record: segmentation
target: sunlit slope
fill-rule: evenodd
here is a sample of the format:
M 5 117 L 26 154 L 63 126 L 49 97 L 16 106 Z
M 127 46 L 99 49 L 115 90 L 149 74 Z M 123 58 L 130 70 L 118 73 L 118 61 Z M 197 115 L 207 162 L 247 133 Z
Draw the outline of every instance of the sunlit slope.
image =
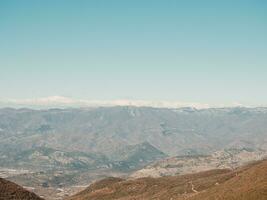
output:
M 85 190 L 68 199 L 75 200 L 105 200 L 118 199 L 123 200 L 160 199 L 164 200 L 168 199 L 177 200 L 183 199 L 196 200 L 212 200 L 216 199 L 243 200 L 263 200 L 267 199 L 267 160 L 251 164 L 245 167 L 239 168 L 233 171 L 225 169 L 223 170 L 214 170 L 193 174 L 178 176 L 170 176 L 158 178 L 143 178 L 131 180 L 126 180 L 114 178 L 106 179 L 93 184 Z

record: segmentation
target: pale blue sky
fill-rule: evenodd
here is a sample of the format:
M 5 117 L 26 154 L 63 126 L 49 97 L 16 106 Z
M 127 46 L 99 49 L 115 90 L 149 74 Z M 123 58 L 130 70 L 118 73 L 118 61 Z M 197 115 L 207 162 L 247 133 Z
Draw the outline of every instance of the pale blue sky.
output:
M 111 100 L 118 99 L 166 100 L 207 103 L 222 103 L 237 102 L 262 105 L 267 103 L 267 1 L 261 0 L 205 0 L 201 1 L 193 0 L 176 1 L 172 0 L 119 0 L 107 1 L 99 0 L 92 1 L 72 0 L 48 0 L 44 1 L 34 0 L 0 0 L 0 99 L 15 98 L 19 99 L 44 97 L 58 95 L 81 99 Z

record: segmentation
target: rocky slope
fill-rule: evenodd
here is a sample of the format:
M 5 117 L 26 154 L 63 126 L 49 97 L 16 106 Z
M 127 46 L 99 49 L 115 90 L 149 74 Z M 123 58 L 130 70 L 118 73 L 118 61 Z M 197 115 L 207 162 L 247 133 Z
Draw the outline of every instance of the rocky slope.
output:
M 259 162 L 242 167 L 235 170 L 224 169 L 212 170 L 193 174 L 174 176 L 169 176 L 157 178 L 141 178 L 133 180 L 126 180 L 115 178 L 111 178 L 100 181 L 93 184 L 85 190 L 67 199 L 69 200 L 110 200 L 114 199 L 121 200 L 158 199 L 167 200 L 165 199 L 180 200 L 184 199 L 193 200 L 211 200 L 215 199 L 222 200 L 253 200 L 251 199 L 263 200 L 267 199 L 267 160 Z
M 1 178 L 0 179 L 0 200 L 44 200 L 35 194 L 14 183 Z

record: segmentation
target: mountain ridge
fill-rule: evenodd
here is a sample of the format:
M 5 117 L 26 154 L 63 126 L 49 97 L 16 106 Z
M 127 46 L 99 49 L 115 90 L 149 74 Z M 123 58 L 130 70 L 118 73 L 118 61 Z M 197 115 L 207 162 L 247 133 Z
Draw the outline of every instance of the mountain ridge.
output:
M 124 200 L 159 199 L 166 200 L 164 199 L 180 200 L 184 199 L 193 200 L 210 200 L 214 199 L 243 200 L 253 200 L 251 199 L 263 200 L 267 198 L 267 160 L 262 160 L 264 161 L 255 162 L 239 168 L 235 170 L 225 169 L 218 170 L 213 170 L 191 174 L 176 176 L 169 176 L 158 178 L 141 178 L 132 180 L 128 180 L 112 178 L 102 180 L 91 185 L 86 189 L 71 197 L 67 198 L 67 200 L 84 200 L 88 199 L 95 200 L 106 200 L 104 199 L 113 200 Z
M 37 193 L 42 195 L 49 190 L 54 190 L 56 199 L 58 194 L 57 187 L 64 191 L 60 195 L 66 194 L 77 185 L 87 185 L 92 182 L 109 176 L 126 177 L 130 174 L 166 157 L 205 155 L 209 155 L 222 150 L 224 155 L 226 149 L 241 149 L 245 148 L 250 151 L 243 152 L 244 156 L 249 155 L 256 159 L 262 152 L 267 150 L 267 108 L 217 108 L 203 109 L 185 108 L 175 109 L 127 106 L 119 107 L 81 108 L 55 109 L 43 110 L 21 109 L 0 109 L 0 174 L 12 181 L 30 187 L 38 188 L 45 192 Z M 185 172 L 192 169 L 192 165 L 185 165 Z M 236 163 L 243 163 L 244 159 L 236 159 Z M 212 167 L 216 167 L 216 162 L 212 162 Z M 224 160 L 222 156 L 217 164 Z M 202 169 L 211 169 L 205 167 Z

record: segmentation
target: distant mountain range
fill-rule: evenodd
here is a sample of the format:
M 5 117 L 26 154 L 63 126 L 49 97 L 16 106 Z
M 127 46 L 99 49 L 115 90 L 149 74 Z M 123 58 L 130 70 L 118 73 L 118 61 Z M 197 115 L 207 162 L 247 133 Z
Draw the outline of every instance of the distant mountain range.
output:
M 189 107 L 176 109 L 127 106 L 118 106 L 114 107 L 78 108 L 37 110 L 23 108 L 19 109 L 7 108 L 0 109 L 0 176 L 5 177 L 22 185 L 46 190 L 53 188 L 65 189 L 76 185 L 87 185 L 93 181 L 110 176 L 119 176 L 126 177 L 141 170 L 153 169 L 154 164 L 165 163 L 171 156 L 174 162 L 179 161 L 180 156 L 185 156 L 184 168 L 172 165 L 160 166 L 169 172 L 174 170 L 177 174 L 183 169 L 188 172 L 192 169 L 201 168 L 205 170 L 216 168 L 217 164 L 221 165 L 226 158 L 226 167 L 235 167 L 250 161 L 246 157 L 251 157 L 255 160 L 262 158 L 267 149 L 267 108 L 244 108 L 240 107 L 199 109 Z M 206 168 L 202 166 L 186 165 L 191 158 L 194 163 L 203 160 L 202 164 L 208 162 Z M 221 152 L 221 156 L 214 156 L 216 152 Z M 229 157 L 229 152 L 235 156 Z M 194 156 L 201 160 L 192 159 Z M 40 192 L 37 194 L 44 194 L 47 192 Z
M 0 152 L 22 151 L 42 147 L 71 152 L 76 151 L 88 153 L 100 153 L 115 160 L 118 150 L 143 143 L 148 143 L 160 151 L 169 156 L 173 156 L 189 154 L 204 154 L 213 152 L 224 148 L 239 147 L 246 147 L 267 149 L 267 108 L 238 108 L 205 109 L 199 110 L 191 108 L 171 109 L 140 107 L 110 107 L 106 108 L 74 109 L 54 109 L 46 110 L 14 109 L 8 108 L 4 109 L 0 109 Z

